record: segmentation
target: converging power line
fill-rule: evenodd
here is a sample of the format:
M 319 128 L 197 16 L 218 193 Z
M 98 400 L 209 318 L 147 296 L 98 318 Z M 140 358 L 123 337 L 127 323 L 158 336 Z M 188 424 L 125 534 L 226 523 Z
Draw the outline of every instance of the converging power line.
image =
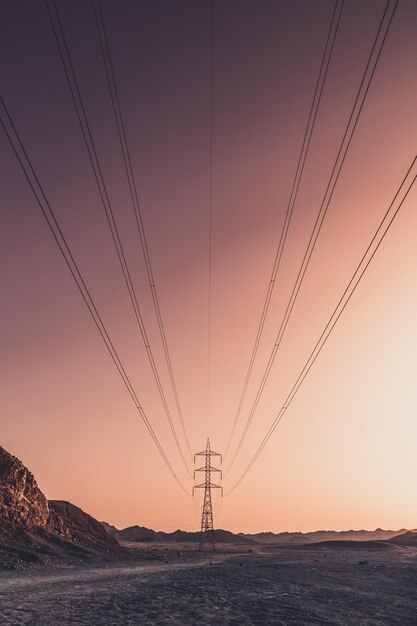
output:
M 243 443 L 262 395 L 290 318 L 320 233 L 337 183 L 366 99 L 397 6 L 398 0 L 388 0 L 371 51 L 357 94 L 324 195 L 297 277 L 272 349 L 270 356 L 239 442 L 225 475 L 226 476 L 235 462 Z
M 65 238 L 26 151 L 2 97 L 0 95 L 0 121 L 2 126 L 26 178 L 46 221 L 75 282 L 112 359 L 135 406 L 165 463 L 170 473 L 184 492 L 190 495 L 176 474 L 142 406 L 109 335 Z
M 417 157 L 415 156 L 396 193 L 373 236 L 349 282 L 326 325 L 291 390 L 261 443 L 240 477 L 229 491 L 224 496 L 230 495 L 237 487 L 249 471 L 259 456 L 286 412 L 324 346 L 374 257 L 376 253 L 404 203 L 417 178 L 416 167 Z
M 175 443 L 183 463 L 190 477 L 191 472 L 185 458 L 172 418 L 162 385 L 139 305 L 118 231 L 114 216 L 91 131 L 72 61 L 55 0 L 46 0 L 46 6 L 57 45 L 82 133 L 102 203 L 105 212 L 112 237 L 136 319 L 153 375 Z

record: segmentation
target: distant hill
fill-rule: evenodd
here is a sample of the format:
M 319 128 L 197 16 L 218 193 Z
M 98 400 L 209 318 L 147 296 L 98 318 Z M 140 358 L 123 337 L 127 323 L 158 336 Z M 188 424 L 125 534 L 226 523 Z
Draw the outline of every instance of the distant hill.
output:
M 160 531 L 156 531 L 136 525 L 120 530 L 111 525 L 103 521 L 103 526 L 112 537 L 118 541 L 133 542 L 197 542 L 199 538 L 199 532 L 188 532 L 179 530 L 169 533 Z M 225 530 L 218 529 L 214 531 L 215 541 L 219 543 L 248 544 L 255 544 L 254 540 L 248 537 L 244 537 Z
M 322 542 L 327 541 L 387 541 L 406 532 L 406 529 L 396 530 L 385 530 L 378 528 L 373 531 L 362 530 L 334 531 L 324 531 L 324 530 L 305 533 L 297 532 L 283 532 L 279 533 L 265 532 L 254 534 L 242 534 L 243 537 L 250 538 L 258 543 L 269 544 L 305 544 Z
M 0 447 L 0 567 L 13 567 L 29 563 L 44 563 L 52 560 L 71 561 L 75 559 L 108 558 L 124 558 L 126 552 L 105 530 L 99 522 L 76 506 L 64 501 L 48 501 L 38 486 L 34 477 L 21 461 Z
M 334 531 L 316 531 L 307 533 L 295 532 L 283 532 L 279 533 L 265 532 L 253 534 L 237 534 L 224 530 L 219 529 L 214 531 L 215 539 L 217 543 L 246 544 L 261 544 L 304 545 L 326 544 L 330 546 L 342 542 L 347 545 L 358 543 L 367 544 L 371 542 L 385 542 L 391 540 L 395 543 L 395 538 L 398 537 L 398 543 L 409 541 L 413 543 L 415 533 L 409 533 L 404 529 L 395 531 L 377 528 L 373 531 L 362 530 Z M 169 533 L 154 530 L 137 525 L 131 526 L 120 530 L 105 522 L 101 522 L 110 536 L 120 542 L 152 543 L 157 542 L 197 542 L 199 538 L 199 532 L 188 532 L 180 530 Z
M 349 540 L 345 539 L 343 540 L 329 540 L 318 542 L 311 542 L 303 546 L 303 549 L 312 550 L 326 548 L 324 549 L 349 550 L 355 550 L 359 551 L 366 550 L 387 550 L 395 548 L 389 541 L 373 540 Z
M 417 530 L 412 531 L 408 531 L 394 537 L 389 540 L 389 542 L 396 545 L 411 546 L 417 546 Z

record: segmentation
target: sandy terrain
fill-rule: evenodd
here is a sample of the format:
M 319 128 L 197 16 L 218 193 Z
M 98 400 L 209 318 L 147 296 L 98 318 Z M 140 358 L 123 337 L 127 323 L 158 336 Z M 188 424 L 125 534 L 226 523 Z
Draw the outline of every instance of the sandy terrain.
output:
M 251 552 L 229 547 L 218 550 L 214 558 L 199 555 L 189 546 L 143 546 L 138 548 L 139 564 L 120 565 L 38 568 L 0 573 L 0 624 L 62 625 L 67 624 L 93 625 L 100 624 L 175 624 L 186 625 L 307 624 L 374 625 L 417 625 L 417 549 L 379 545 L 344 546 L 331 544 L 303 547 L 258 546 Z

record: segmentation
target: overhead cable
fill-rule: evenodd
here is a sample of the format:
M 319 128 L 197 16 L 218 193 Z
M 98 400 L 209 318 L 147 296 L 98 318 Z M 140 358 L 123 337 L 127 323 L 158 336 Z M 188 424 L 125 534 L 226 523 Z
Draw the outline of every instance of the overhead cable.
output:
M 318 214 L 289 300 L 258 390 L 236 450 L 225 475 L 229 472 L 237 457 L 245 438 L 263 392 L 290 318 L 321 230 L 329 206 L 352 140 L 365 101 L 397 6 L 399 0 L 388 0 L 385 8 L 360 85 L 342 140 Z
M 24 147 L 4 101 L 0 95 L 0 122 L 8 139 L 38 204 L 74 280 L 112 359 L 135 406 L 165 463 L 170 473 L 184 492 L 190 495 L 176 474 L 140 402 L 108 333 L 96 306 L 60 227 L 50 204 L 46 196 L 28 155 Z
M 136 319 L 153 375 L 175 443 L 183 463 L 190 477 L 191 472 L 185 459 L 165 395 L 142 316 L 117 227 L 94 142 L 70 54 L 55 0 L 45 0 L 46 6 L 71 94 L 75 109 L 98 189 L 119 261 Z
M 209 146 L 209 221 L 208 244 L 208 322 L 207 345 L 207 421 L 206 430 L 209 437 L 210 421 L 210 401 L 211 369 L 211 325 L 212 303 L 212 217 L 213 183 L 213 104 L 214 82 L 214 39 L 215 13 L 214 4 L 215 0 L 211 0 L 211 38 L 209 91 L 210 95 L 209 112 L 209 131 L 210 135 Z
M 92 0 L 93 11 L 106 75 L 123 158 L 134 213 L 149 284 L 160 335 L 175 401 L 184 439 L 191 459 L 192 453 L 185 426 L 170 355 L 161 311 L 146 238 L 141 209 L 126 133 L 110 49 L 100 0 Z
M 417 157 L 415 156 L 395 195 L 383 217 L 349 282 L 335 308 L 325 327 L 308 358 L 292 388 L 258 448 L 238 480 L 225 496 L 230 495 L 237 487 L 252 467 L 282 419 L 328 339 L 360 282 L 408 196 L 417 178 Z
M 263 331 L 276 281 L 277 274 L 279 269 L 296 201 L 313 133 L 327 75 L 344 4 L 344 0 L 336 0 L 319 72 L 299 157 L 284 220 L 272 271 L 255 339 L 243 387 L 232 427 L 226 447 L 224 457 L 227 455 L 242 411 L 242 407 L 247 391 Z

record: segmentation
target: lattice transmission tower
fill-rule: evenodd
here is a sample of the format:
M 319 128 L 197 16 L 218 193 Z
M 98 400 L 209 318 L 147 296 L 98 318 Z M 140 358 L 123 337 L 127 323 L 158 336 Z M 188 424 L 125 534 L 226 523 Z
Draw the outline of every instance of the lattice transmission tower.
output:
M 194 455 L 194 464 L 197 456 L 205 456 L 205 465 L 194 470 L 194 479 L 196 472 L 205 472 L 205 478 L 204 482 L 193 487 L 193 496 L 194 494 L 194 489 L 204 489 L 204 495 L 202 513 L 201 525 L 200 542 L 199 549 L 203 550 L 206 545 L 213 551 L 215 551 L 215 545 L 211 489 L 221 489 L 223 494 L 223 488 L 220 486 L 211 482 L 211 472 L 219 472 L 221 480 L 222 474 L 221 470 L 211 465 L 211 456 L 219 456 L 222 463 L 222 455 L 211 450 L 209 439 L 207 439 L 207 444 L 205 450 Z

